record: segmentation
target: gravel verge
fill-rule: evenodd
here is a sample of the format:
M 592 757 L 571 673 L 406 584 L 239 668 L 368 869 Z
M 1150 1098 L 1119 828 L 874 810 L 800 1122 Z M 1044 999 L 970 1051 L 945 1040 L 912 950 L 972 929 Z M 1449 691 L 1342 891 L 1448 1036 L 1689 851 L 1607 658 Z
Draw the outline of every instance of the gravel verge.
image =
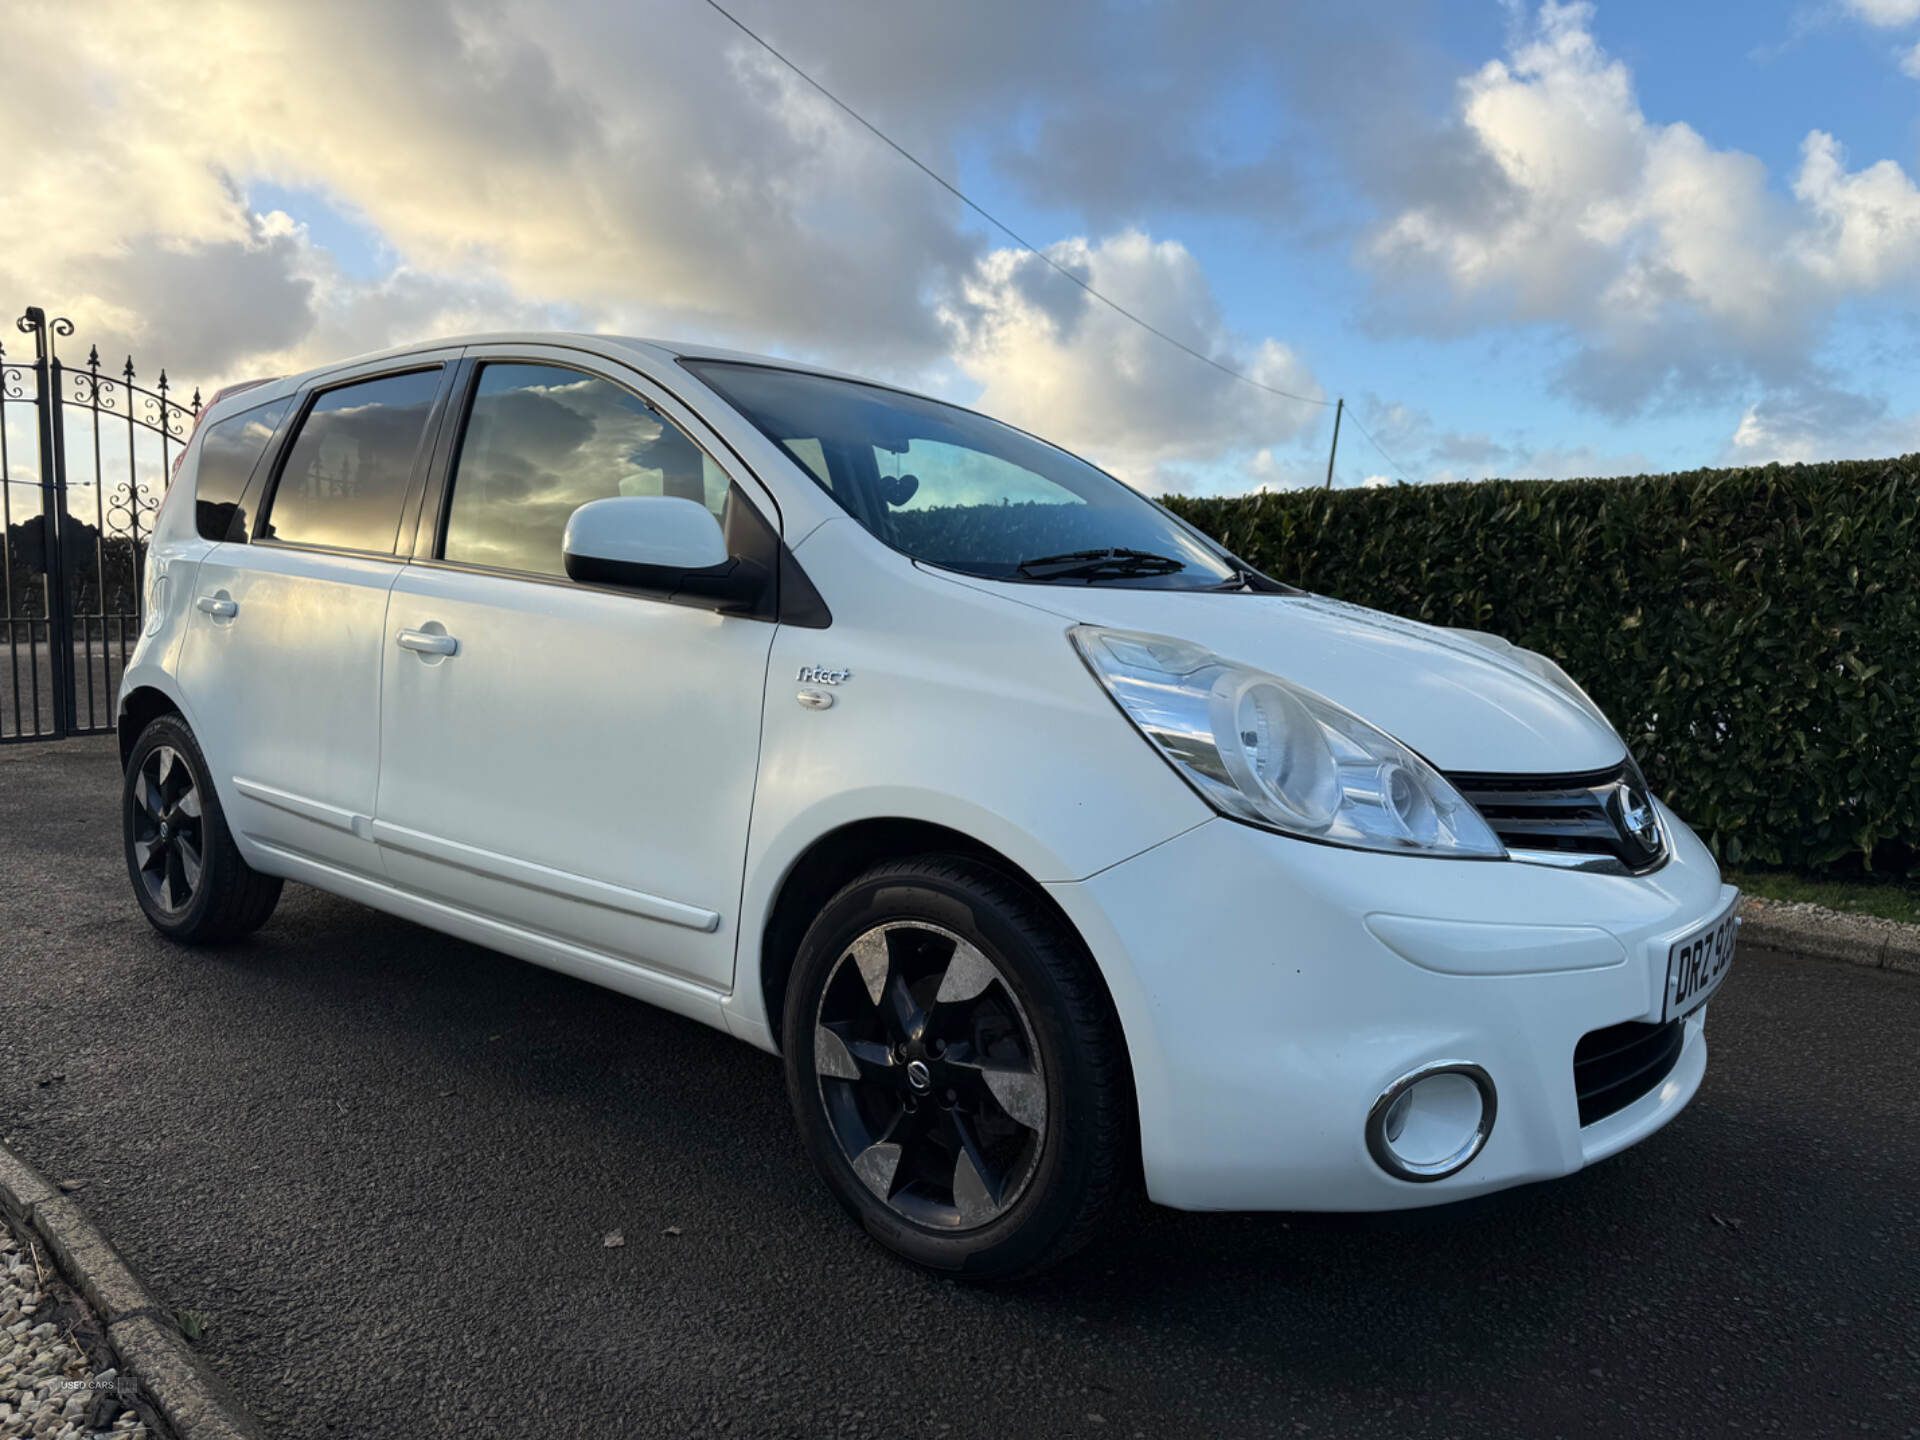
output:
M 99 1363 L 94 1352 L 102 1350 L 97 1324 L 51 1270 L 35 1239 L 24 1240 L 0 1219 L 0 1434 L 43 1440 L 83 1440 L 107 1434 L 121 1440 L 145 1440 L 154 1433 L 122 1397 L 134 1388 L 116 1369 Z
M 9 1352 L 0 1365 L 0 1435 L 45 1440 L 85 1440 L 92 1436 L 149 1433 L 178 1440 L 259 1440 L 259 1427 L 222 1382 L 196 1358 L 172 1315 L 161 1310 L 139 1277 L 74 1201 L 6 1147 L 0 1144 L 0 1231 L 11 1248 L 4 1252 L 4 1275 L 26 1297 L 15 1304 L 12 1289 L 0 1292 L 0 1346 Z M 135 1424 L 121 1423 L 130 1412 Z

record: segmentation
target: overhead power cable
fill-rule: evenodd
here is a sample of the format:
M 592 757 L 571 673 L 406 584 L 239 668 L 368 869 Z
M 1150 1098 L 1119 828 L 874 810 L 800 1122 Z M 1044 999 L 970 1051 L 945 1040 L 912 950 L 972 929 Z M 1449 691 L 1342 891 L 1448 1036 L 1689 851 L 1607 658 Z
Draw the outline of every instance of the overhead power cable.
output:
M 1362 434 L 1404 483 L 1413 483 L 1399 464 L 1379 444 L 1356 415 L 1352 421 Z
M 1168 334 L 1098 290 L 1025 239 L 861 115 L 722 6 L 717 0 L 704 0 L 715 11 L 832 104 L 1018 245 L 1113 311 L 1191 357 L 1236 380 L 1270 394 L 1307 405 L 1328 408 L 1333 402 L 1300 394 L 1265 383 L 1220 362 Z

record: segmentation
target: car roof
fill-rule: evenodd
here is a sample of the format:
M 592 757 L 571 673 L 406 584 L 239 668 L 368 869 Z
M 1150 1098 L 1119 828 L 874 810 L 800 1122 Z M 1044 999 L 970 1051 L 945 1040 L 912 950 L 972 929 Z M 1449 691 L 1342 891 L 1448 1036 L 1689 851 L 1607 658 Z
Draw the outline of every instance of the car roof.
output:
M 279 395 L 334 372 L 387 360 L 400 360 L 412 355 L 480 345 L 529 344 L 577 348 L 617 356 L 622 350 L 655 363 L 691 359 L 750 363 L 871 384 L 901 391 L 902 387 L 790 358 L 754 353 L 695 343 L 585 332 L 549 331 L 504 331 L 425 339 L 380 351 L 339 359 L 271 382 L 271 392 L 263 388 L 261 398 Z
M 196 427 L 216 418 L 222 420 L 276 402 L 336 374 L 387 361 L 404 361 L 407 357 L 484 345 L 537 345 L 570 348 L 617 359 L 623 353 L 657 366 L 681 360 L 705 360 L 759 365 L 858 383 L 947 406 L 955 403 L 886 381 L 797 360 L 703 344 L 598 333 L 556 330 L 484 332 L 427 339 L 333 361 L 299 372 L 230 388 L 200 413 Z

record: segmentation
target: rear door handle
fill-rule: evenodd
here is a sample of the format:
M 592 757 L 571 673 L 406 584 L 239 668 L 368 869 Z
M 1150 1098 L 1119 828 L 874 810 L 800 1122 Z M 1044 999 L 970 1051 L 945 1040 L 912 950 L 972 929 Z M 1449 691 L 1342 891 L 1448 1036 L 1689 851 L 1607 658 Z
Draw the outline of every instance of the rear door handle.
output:
M 217 598 L 213 596 L 200 596 L 197 601 L 198 610 L 217 618 L 230 618 L 237 615 L 238 605 L 234 600 L 227 598 Z
M 410 629 L 399 631 L 395 639 L 401 647 L 422 654 L 448 656 L 456 655 L 460 644 L 453 636 Z

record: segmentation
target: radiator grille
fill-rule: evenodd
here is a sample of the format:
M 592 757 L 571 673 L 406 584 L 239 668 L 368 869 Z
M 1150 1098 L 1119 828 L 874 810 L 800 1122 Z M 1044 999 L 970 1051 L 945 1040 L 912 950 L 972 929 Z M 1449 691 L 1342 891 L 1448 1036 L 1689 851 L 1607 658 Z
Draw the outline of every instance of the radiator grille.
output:
M 1473 774 L 1449 774 L 1447 778 L 1480 813 L 1507 848 L 1579 856 L 1609 856 L 1635 875 L 1655 868 L 1666 859 L 1666 838 L 1657 823 L 1636 828 L 1634 822 L 1651 816 L 1651 802 L 1636 768 L 1627 762 L 1607 770 L 1580 774 L 1537 776 Z

